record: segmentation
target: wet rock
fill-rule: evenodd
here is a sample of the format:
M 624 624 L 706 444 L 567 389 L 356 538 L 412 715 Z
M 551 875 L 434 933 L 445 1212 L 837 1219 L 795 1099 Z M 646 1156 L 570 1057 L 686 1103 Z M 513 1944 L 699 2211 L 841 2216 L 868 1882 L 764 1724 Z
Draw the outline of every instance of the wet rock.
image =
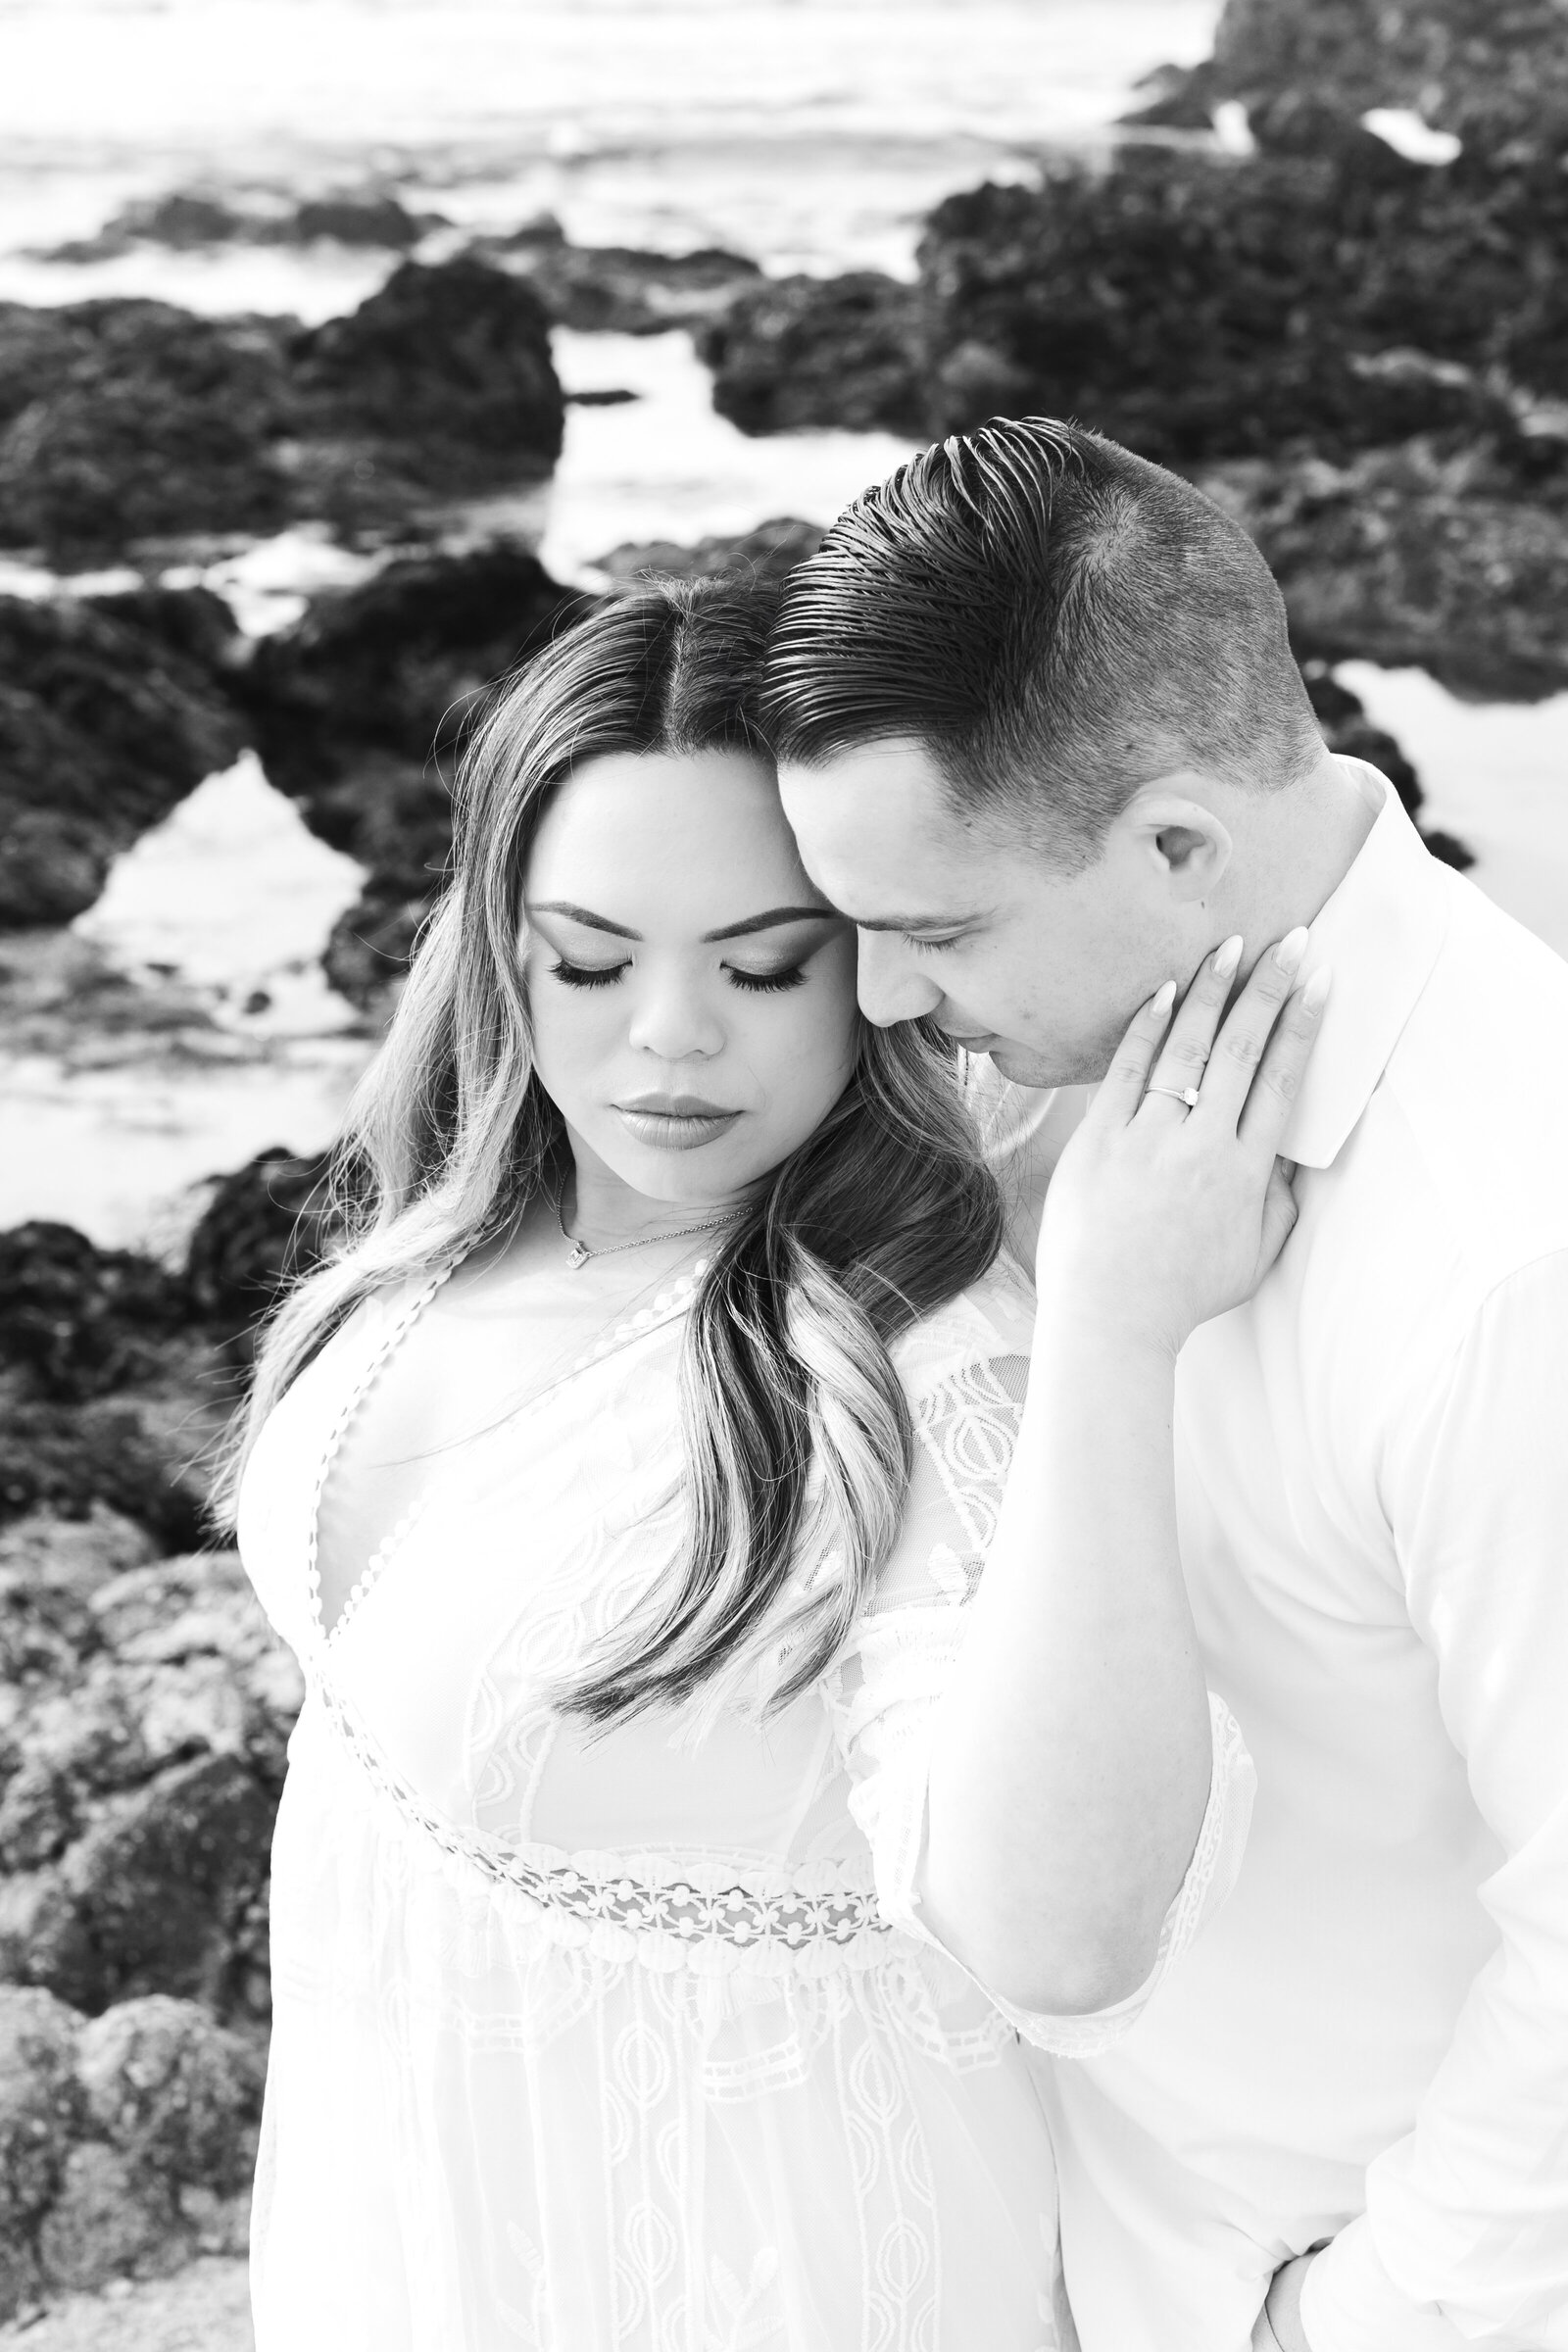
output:
M 267 2014 L 266 1896 L 271 1823 L 285 1768 L 285 1745 L 304 1693 L 296 1663 L 270 1630 L 235 1555 L 209 1552 L 138 1565 L 101 1579 L 64 1623 L 45 1587 L 0 1583 L 0 1632 L 31 1616 L 33 1640 L 0 1708 L 0 1825 L 10 1841 L 0 1859 L 0 1980 L 39 1984 L 89 2013 L 131 1995 L 156 1992 L 198 1998 L 219 2016 Z
M 312 427 L 330 450 L 340 436 L 363 436 L 367 444 L 346 481 L 326 481 L 339 503 L 369 510 L 414 494 L 466 495 L 549 473 L 563 446 L 564 403 L 552 361 L 546 314 L 533 290 L 514 277 L 467 256 L 436 267 L 408 262 L 353 314 L 306 332 L 291 347 L 293 380 Z M 308 453 L 301 453 L 302 476 L 312 471 Z
M 189 1320 L 190 1303 L 184 1285 L 150 1258 L 130 1251 L 100 1249 L 72 1226 L 34 1221 L 0 1234 L 0 1361 L 27 1367 L 36 1394 L 54 1400 L 78 1401 L 124 1387 L 153 1369 L 156 1339 Z
M 83 2096 L 75 2075 L 77 2017 L 45 1990 L 0 1984 L 0 2247 L 22 2242 L 59 2192 L 73 2138 L 83 2122 Z
M 1352 118 L 1374 108 L 1406 109 L 1479 146 L 1552 152 L 1552 140 L 1568 120 L 1568 23 L 1554 0 L 1421 0 L 1421 6 L 1385 7 L 1376 0 L 1228 0 L 1219 23 L 1206 83 L 1213 99 L 1238 98 L 1254 114 L 1283 94 L 1308 91 Z
M 452 825 L 444 771 L 454 758 L 465 722 L 492 689 L 587 604 L 554 581 L 531 554 L 504 543 L 465 554 L 397 561 L 360 588 L 317 599 L 299 626 L 262 643 L 239 687 L 270 780 L 297 799 L 312 828 L 370 869 L 364 899 L 337 923 L 324 960 L 330 980 L 355 1003 L 368 1005 L 399 976 L 445 863 Z
M 470 552 L 395 561 L 358 588 L 317 597 L 300 624 L 264 641 L 238 686 L 270 780 L 305 803 L 307 813 L 333 846 L 352 849 L 362 812 L 350 799 L 328 807 L 322 791 L 346 776 L 362 754 L 372 749 L 423 763 L 436 742 L 449 749 L 465 714 L 483 694 L 579 611 L 585 600 L 554 581 L 530 552 L 503 543 Z
M 288 367 L 283 335 L 275 321 L 202 318 L 165 303 L 136 299 L 104 299 L 62 308 L 41 333 L 20 306 L 0 306 L 0 545 L 43 546 L 63 556 L 83 558 L 147 537 L 201 531 L 265 532 L 278 527 L 289 513 L 289 493 L 277 447 L 288 430 Z
M 0 1417 L 0 1523 L 45 1508 L 65 1519 L 85 1518 L 98 1503 L 138 1523 L 171 1547 L 196 1545 L 203 1534 L 203 1494 L 190 1468 L 190 1456 L 201 1447 L 202 1433 L 191 1432 L 183 1446 L 172 1442 L 141 1407 L 115 1397 L 74 1405 L 22 1397 L 8 1400 Z
M 923 345 L 923 304 L 920 291 L 874 271 L 860 271 L 830 279 L 797 276 L 768 280 L 738 297 L 723 316 L 698 331 L 698 354 L 714 372 L 714 408 L 749 435 L 822 424 L 923 434 L 930 413 Z
M 97 2287 L 132 2267 L 164 2260 L 168 2268 L 177 2267 L 191 2249 L 181 2241 L 171 2244 L 177 2213 L 165 2185 L 102 2140 L 83 2140 L 68 2153 L 58 2193 L 38 2230 L 38 2253 L 43 2276 L 53 2287 L 85 2288 Z
M 433 503 L 544 477 L 560 453 L 564 412 L 541 304 L 524 282 L 480 261 L 466 257 L 435 267 L 407 263 L 354 313 L 306 331 L 290 318 L 201 318 L 165 303 L 112 298 L 41 312 L 0 304 L 0 545 L 41 547 L 59 562 L 89 563 L 148 540 L 268 532 L 296 517 L 323 517 L 355 530 L 403 527 L 428 514 Z
M 760 285 L 762 274 L 757 262 L 721 248 L 703 248 L 674 256 L 626 247 L 580 247 L 567 242 L 557 221 L 530 222 L 513 236 L 488 245 L 512 271 L 523 274 L 554 322 L 581 331 L 612 331 L 641 334 L 701 325 L 725 311 L 739 295 Z
M 390 193 L 345 193 L 303 201 L 279 221 L 260 224 L 254 232 L 256 242 L 301 244 L 326 239 L 347 245 L 408 252 L 432 230 L 448 225 L 445 216 L 435 213 L 412 213 Z
M 64 1857 L 63 1880 L 92 1945 L 95 1967 L 74 1997 L 88 2010 L 153 1988 L 180 1993 L 225 2013 L 237 1997 L 236 1969 L 249 1959 L 251 1938 L 241 1934 L 267 1885 L 274 1804 L 244 1764 L 231 1757 L 204 1756 L 169 1769 L 144 1789 L 106 1800 L 107 1809 Z
M 1200 485 L 1250 529 L 1280 580 L 1291 614 L 1294 643 L 1302 660 L 1367 659 L 1387 666 L 1420 665 L 1460 695 L 1493 700 L 1531 700 L 1568 688 L 1568 642 L 1560 617 L 1568 606 L 1568 484 L 1547 482 L 1526 495 L 1493 465 L 1463 452 L 1449 458 L 1416 442 L 1396 450 L 1368 452 L 1342 466 L 1307 457 L 1202 470 Z
M 770 518 L 745 534 L 707 537 L 689 545 L 666 542 L 622 545 L 596 559 L 595 567 L 619 582 L 653 574 L 668 577 L 690 578 L 738 573 L 768 580 L 780 577 L 817 551 L 825 532 L 822 526 L 793 517 Z
M 331 1227 L 325 1190 L 330 1164 L 329 1156 L 302 1159 L 276 1146 L 220 1180 L 192 1234 L 186 1259 L 186 1285 L 194 1309 L 225 1333 L 241 1333 L 267 1313 L 286 1280 L 309 1269 L 323 1248 Z
M 214 193 L 177 190 L 156 198 L 137 199 L 114 216 L 96 235 L 56 246 L 45 258 L 57 262 L 78 264 L 119 257 L 140 245 L 157 244 L 184 252 L 227 244 L 289 245 L 328 240 L 342 244 L 406 253 L 431 230 L 447 225 L 444 215 L 413 212 L 387 191 L 349 191 L 306 200 L 280 211 L 242 210 Z
M 1132 148 L 1102 173 L 1075 165 L 1051 172 L 1041 188 L 988 186 L 948 200 L 931 215 L 920 248 L 923 327 L 930 356 L 926 422 L 932 432 L 963 428 L 998 411 L 1074 416 L 1164 464 L 1281 450 L 1299 443 L 1331 456 L 1421 435 L 1512 442 L 1519 428 L 1508 383 L 1554 391 L 1568 369 L 1568 294 L 1550 261 L 1568 224 L 1568 198 L 1553 189 L 1548 210 L 1513 183 L 1477 186 L 1405 161 L 1370 138 L 1377 159 L 1264 154 L 1237 160 L 1163 148 Z
M 0 926 L 67 921 L 98 897 L 111 858 L 157 821 L 207 774 L 233 761 L 246 734 L 215 672 L 236 636 L 227 612 L 203 592 L 164 592 L 93 603 L 75 599 L 46 603 L 0 596 Z
M 206 2189 L 216 2198 L 234 2193 L 251 2176 L 264 2079 L 254 2043 L 220 2028 L 193 2003 L 153 1995 L 119 2003 L 81 2029 L 76 2066 L 90 2124 L 141 2173 Z

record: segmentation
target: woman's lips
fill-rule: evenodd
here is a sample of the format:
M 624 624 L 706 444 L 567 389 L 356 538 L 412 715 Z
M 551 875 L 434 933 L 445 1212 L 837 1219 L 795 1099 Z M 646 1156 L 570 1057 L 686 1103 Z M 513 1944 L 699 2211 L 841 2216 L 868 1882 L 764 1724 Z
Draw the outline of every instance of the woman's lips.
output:
M 738 1110 L 728 1110 L 696 1098 L 669 1098 L 629 1102 L 615 1105 L 618 1114 L 633 1137 L 657 1149 L 685 1152 L 703 1147 L 727 1132 L 743 1114 Z

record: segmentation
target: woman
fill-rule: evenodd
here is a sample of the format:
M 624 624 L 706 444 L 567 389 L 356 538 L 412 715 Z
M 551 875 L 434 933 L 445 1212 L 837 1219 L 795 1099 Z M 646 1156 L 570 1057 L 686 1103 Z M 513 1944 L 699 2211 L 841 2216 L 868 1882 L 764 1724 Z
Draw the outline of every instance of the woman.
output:
M 349 1133 L 368 1211 L 343 1254 L 297 1289 L 262 1348 L 238 1520 L 247 1568 L 309 1679 L 273 1850 L 274 2033 L 252 2248 L 259 2352 L 759 2347 L 787 2352 L 955 2344 L 1025 2352 L 1054 2343 L 1054 2168 L 1012 2018 L 1049 2048 L 1093 2048 L 1130 2020 L 1230 1877 L 1250 1772 L 1225 1714 L 1171 1701 L 1172 1785 L 1197 1793 L 1123 1908 L 1158 1934 L 1097 1977 L 1113 2016 L 1023 2014 L 989 1996 L 964 1964 L 963 1934 L 923 1928 L 925 1785 L 969 1597 L 993 1537 L 1029 1366 L 1031 1313 L 943 1040 L 864 1028 L 855 1005 L 855 940 L 801 870 L 749 709 L 768 610 L 756 592 L 647 586 L 564 636 L 500 701 L 461 778 L 453 874 Z M 999 1949 L 1009 1889 L 973 1950 Z M 1147 1017 L 1144 1074 L 1170 1005 Z M 1234 1198 L 1258 1228 L 1264 1185 Z

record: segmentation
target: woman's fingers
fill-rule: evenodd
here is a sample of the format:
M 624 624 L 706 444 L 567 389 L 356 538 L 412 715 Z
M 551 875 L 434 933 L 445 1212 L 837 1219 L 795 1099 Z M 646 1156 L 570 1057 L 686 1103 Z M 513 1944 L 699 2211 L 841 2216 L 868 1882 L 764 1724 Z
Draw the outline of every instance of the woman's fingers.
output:
M 1228 939 L 1204 958 L 1180 1004 L 1151 1075 L 1148 1102 L 1156 1115 L 1184 1116 L 1183 1094 L 1188 1090 L 1200 1088 L 1243 950 L 1244 940 L 1238 935 Z
M 1112 1062 L 1092 1102 L 1085 1123 L 1126 1125 L 1140 1105 L 1170 1018 L 1177 984 L 1169 980 L 1134 1014 Z
M 1281 1012 L 1290 997 L 1308 941 L 1305 927 L 1298 927 L 1262 956 L 1220 1028 L 1201 1083 L 1199 1114 L 1224 1119 L 1237 1130 Z
M 1331 968 L 1325 965 L 1313 972 L 1302 987 L 1290 996 L 1268 1039 L 1240 1118 L 1239 1131 L 1243 1144 L 1260 1152 L 1275 1153 L 1291 1116 L 1303 1073 L 1318 1037 L 1323 1006 L 1332 982 Z

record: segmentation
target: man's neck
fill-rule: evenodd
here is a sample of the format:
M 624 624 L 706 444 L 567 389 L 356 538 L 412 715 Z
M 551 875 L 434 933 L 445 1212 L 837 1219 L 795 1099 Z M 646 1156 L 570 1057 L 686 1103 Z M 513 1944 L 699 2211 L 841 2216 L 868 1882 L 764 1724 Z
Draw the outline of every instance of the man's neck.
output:
M 1372 779 L 1356 764 L 1328 755 L 1315 774 L 1280 796 L 1254 845 L 1248 886 L 1232 911 L 1233 927 L 1247 939 L 1248 968 L 1270 943 L 1299 925 L 1310 925 L 1348 873 L 1371 832 L 1382 804 Z

